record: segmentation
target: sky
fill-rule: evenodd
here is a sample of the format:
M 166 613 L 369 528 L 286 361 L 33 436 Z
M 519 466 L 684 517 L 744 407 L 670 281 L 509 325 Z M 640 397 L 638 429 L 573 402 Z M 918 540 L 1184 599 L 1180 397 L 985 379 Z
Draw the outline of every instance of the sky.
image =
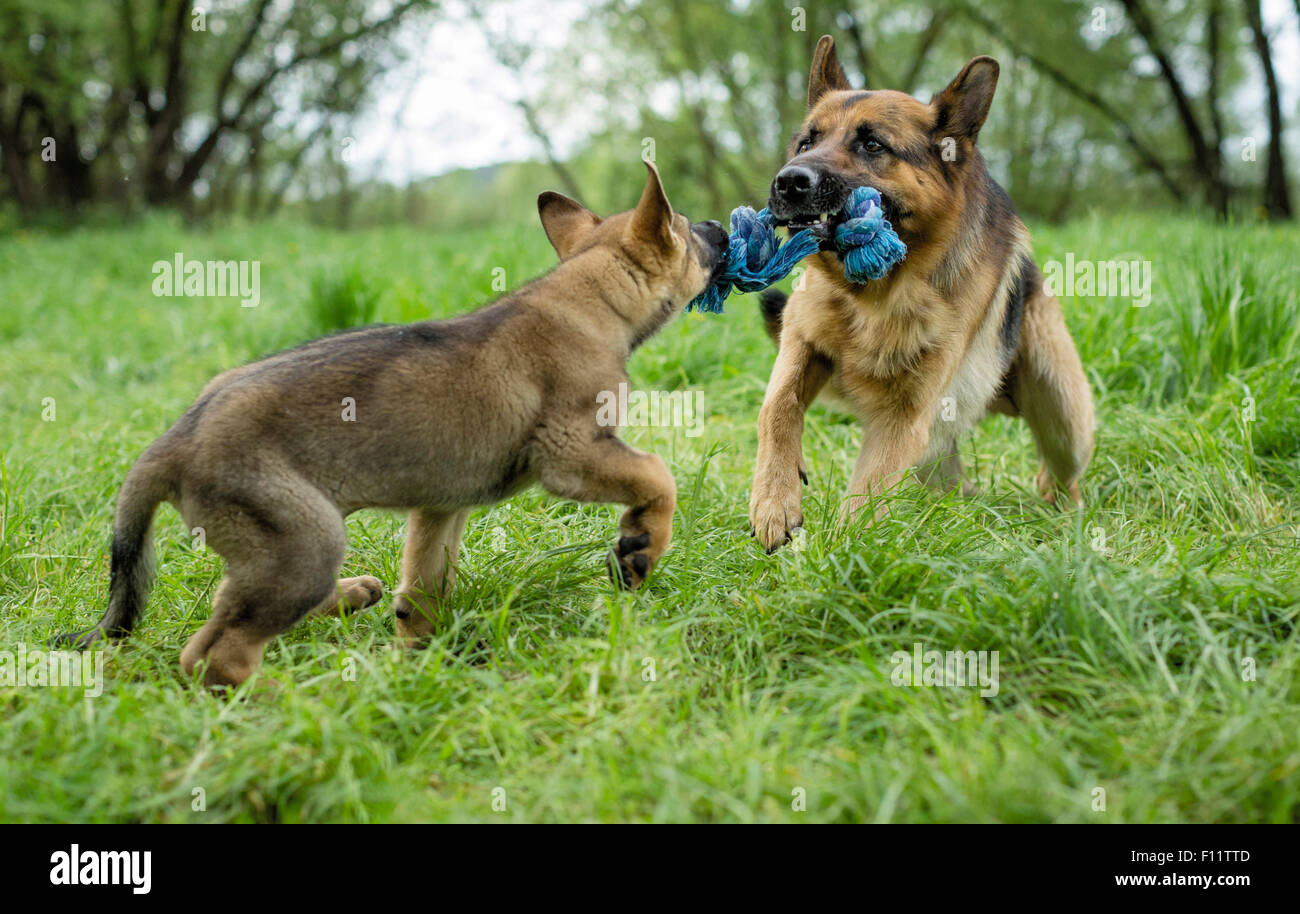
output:
M 482 23 L 473 21 L 464 0 L 452 0 L 441 9 L 436 21 L 405 28 L 399 39 L 411 54 L 408 62 L 389 73 L 377 89 L 375 103 L 357 126 L 351 162 L 362 175 L 379 177 L 398 184 L 462 167 L 478 167 L 502 162 L 541 158 L 541 148 L 529 133 L 516 102 L 530 77 L 495 61 L 484 31 L 511 36 L 545 52 L 563 46 L 574 24 L 582 20 L 589 0 L 544 0 L 509 5 L 509 18 L 500 6 Z M 1293 0 L 1263 0 L 1264 19 L 1273 36 L 1274 63 L 1284 91 L 1284 118 L 1289 116 L 1295 133 L 1294 114 L 1300 101 L 1300 34 Z M 579 145 L 591 125 L 570 123 L 552 126 L 552 139 L 562 155 Z
M 410 177 L 424 177 L 455 169 L 541 157 L 541 149 L 529 133 L 516 101 L 525 88 L 527 77 L 495 61 L 484 30 L 526 40 L 543 52 L 560 47 L 584 12 L 585 0 L 558 0 L 513 4 L 511 18 L 489 14 L 486 23 L 474 22 L 462 0 L 453 0 L 441 9 L 436 22 L 406 29 L 399 38 L 410 51 L 411 60 L 386 76 L 371 111 L 357 127 L 352 161 L 360 171 L 379 170 L 388 180 L 403 184 Z M 586 128 L 575 125 L 557 130 L 553 140 L 564 151 L 581 140 Z

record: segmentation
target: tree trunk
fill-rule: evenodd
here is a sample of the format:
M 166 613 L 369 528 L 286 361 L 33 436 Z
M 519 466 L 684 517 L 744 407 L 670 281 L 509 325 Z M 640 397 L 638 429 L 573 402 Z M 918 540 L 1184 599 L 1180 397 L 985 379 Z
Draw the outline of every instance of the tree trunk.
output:
M 1223 0 L 1211 0 L 1207 18 L 1207 50 L 1208 64 L 1207 103 L 1211 118 L 1212 140 L 1216 149 L 1222 150 L 1225 132 L 1221 111 L 1220 100 L 1221 92 L 1223 16 Z
M 164 99 L 161 109 L 154 109 L 150 103 L 147 90 L 142 101 L 152 116 L 141 175 L 146 202 L 152 205 L 164 204 L 175 200 L 178 190 L 168 174 L 172 159 L 178 148 L 177 137 L 186 108 L 186 84 L 183 56 L 186 37 L 190 30 L 191 0 L 179 0 L 172 13 L 170 36 L 167 47 L 165 80 L 163 85 Z
M 779 129 L 784 132 L 803 115 L 802 107 L 796 108 L 792 105 L 789 84 L 791 70 L 786 43 L 791 26 L 790 15 L 783 4 L 771 4 L 773 30 L 772 36 L 775 59 L 772 81 L 773 103 L 772 109 L 776 114 L 776 121 Z M 774 174 L 786 161 L 785 143 L 777 143 L 772 161 Z
M 37 207 L 37 198 L 36 191 L 26 164 L 25 158 L 16 135 L 6 131 L 0 132 L 0 154 L 2 154 L 4 171 L 20 210 L 25 215 L 30 215 Z
M 276 185 L 267 202 L 260 212 L 251 212 L 251 216 L 271 217 L 278 212 L 288 191 L 299 172 L 309 150 L 315 146 L 321 137 L 329 133 L 330 123 L 326 117 L 297 148 L 289 159 L 284 164 L 284 170 L 280 182 Z
M 1222 218 L 1227 216 L 1229 189 L 1223 180 L 1222 158 L 1220 151 L 1208 143 L 1184 86 L 1173 66 L 1172 60 L 1156 33 L 1154 24 L 1140 0 L 1122 0 L 1130 18 L 1149 51 L 1156 60 L 1173 100 L 1178 117 L 1191 149 L 1194 167 L 1205 189 L 1209 203 Z
M 549 135 L 542 126 L 535 110 L 522 94 L 516 103 L 522 114 L 529 131 L 538 142 L 548 163 L 567 193 L 573 198 L 580 201 L 585 199 L 579 186 L 572 173 L 559 157 L 554 148 Z
M 863 79 L 863 88 L 870 89 L 879 78 L 879 74 L 874 72 L 873 57 L 869 43 L 863 33 L 856 15 L 851 10 L 844 13 L 847 20 L 844 29 Z
M 1263 26 L 1260 0 L 1243 0 L 1246 16 L 1264 75 L 1268 94 L 1268 115 L 1270 135 L 1267 158 L 1267 170 L 1264 189 L 1264 205 L 1271 220 L 1290 220 L 1293 215 L 1290 199 L 1287 175 L 1282 148 L 1283 127 L 1279 90 L 1268 38 Z
M 38 207 L 37 191 L 27 166 L 27 151 L 22 133 L 22 120 L 26 111 L 25 101 L 19 96 L 12 117 L 0 109 L 0 163 L 8 180 L 15 200 L 24 216 L 30 215 Z M 6 85 L 0 80 L 0 103 L 3 103 L 6 93 Z
M 915 93 L 916 85 L 925 62 L 951 17 L 950 10 L 933 7 L 927 25 L 921 36 L 907 72 L 898 87 L 901 91 L 911 94 Z

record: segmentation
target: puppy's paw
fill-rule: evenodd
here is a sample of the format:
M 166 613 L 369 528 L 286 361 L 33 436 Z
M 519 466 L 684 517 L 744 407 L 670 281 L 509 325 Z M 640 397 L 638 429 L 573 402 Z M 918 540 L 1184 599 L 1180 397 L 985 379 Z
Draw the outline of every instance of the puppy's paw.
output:
M 644 532 L 634 536 L 621 536 L 609 561 L 609 573 L 616 584 L 628 589 L 635 589 L 643 583 L 654 563 L 646 550 L 650 543 L 650 533 Z
M 345 615 L 372 606 L 380 600 L 384 591 L 383 583 L 377 578 L 372 576 L 361 576 L 339 580 L 338 585 L 340 598 L 333 606 L 333 614 L 327 609 L 322 610 L 323 614 Z
M 751 496 L 749 516 L 753 534 L 769 555 L 782 545 L 791 541 L 795 531 L 802 527 L 803 523 L 799 485 L 797 480 L 793 486 L 763 487 L 756 486 Z

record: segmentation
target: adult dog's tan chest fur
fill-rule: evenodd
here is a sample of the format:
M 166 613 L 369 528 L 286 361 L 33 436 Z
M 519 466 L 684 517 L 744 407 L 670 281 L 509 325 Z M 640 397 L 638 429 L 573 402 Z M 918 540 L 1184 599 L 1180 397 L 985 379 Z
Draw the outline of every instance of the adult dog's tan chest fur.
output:
M 901 400 L 911 400 L 934 383 L 933 367 L 959 341 L 953 331 L 953 306 L 939 298 L 927 283 L 908 277 L 891 284 L 884 294 L 866 300 L 813 264 L 805 278 L 805 287 L 793 295 L 784 317 L 794 331 L 832 362 L 831 393 L 840 395 L 858 415 L 890 409 Z
M 943 293 L 916 271 L 905 270 L 887 283 L 874 283 L 869 290 L 847 285 L 831 266 L 814 260 L 807 273 L 803 289 L 792 297 L 784 317 L 794 331 L 832 364 L 827 392 L 879 433 L 900 421 L 922 421 L 930 427 L 931 452 L 946 452 L 957 437 L 980 419 L 997 390 L 1008 360 L 998 345 L 998 328 L 1003 309 L 998 307 L 1008 276 L 989 271 L 985 277 L 976 276 L 963 288 Z

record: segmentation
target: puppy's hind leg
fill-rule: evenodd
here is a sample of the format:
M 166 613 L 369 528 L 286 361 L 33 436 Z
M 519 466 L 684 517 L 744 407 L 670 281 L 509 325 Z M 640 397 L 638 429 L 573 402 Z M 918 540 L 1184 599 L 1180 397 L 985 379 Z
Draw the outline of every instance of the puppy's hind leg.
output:
M 346 533 L 342 516 L 323 495 L 303 481 L 287 492 L 279 479 L 279 494 L 267 495 L 265 490 L 216 503 L 206 511 L 208 544 L 226 559 L 226 574 L 216 594 L 210 619 L 190 638 L 181 655 L 181 667 L 189 676 L 201 661 L 204 665 L 204 683 L 210 687 L 238 686 L 259 667 L 265 644 L 323 604 L 337 604 L 339 593 L 336 577 L 345 551 Z
M 1044 499 L 1055 504 L 1058 491 L 1064 491 L 1076 505 L 1082 502 L 1079 482 L 1092 455 L 1095 418 L 1090 388 L 1075 346 L 1066 326 L 1057 300 L 1040 290 L 1027 303 L 1010 391 L 1016 409 L 1030 427 L 1043 463 L 1037 478 L 1037 486 Z
M 540 483 L 556 496 L 587 502 L 610 502 L 629 505 L 619 524 L 620 535 L 610 570 L 616 581 L 625 587 L 635 588 L 642 583 L 671 542 L 676 495 L 675 481 L 660 457 L 634 449 L 615 437 L 599 438 L 582 448 L 551 456 L 539 468 Z
M 436 621 L 439 601 L 449 596 L 455 580 L 455 568 L 464 528 L 471 510 L 439 511 L 431 509 L 419 509 L 411 512 L 403 555 L 402 579 L 394 603 L 397 635 L 408 646 L 415 646 L 432 632 Z

